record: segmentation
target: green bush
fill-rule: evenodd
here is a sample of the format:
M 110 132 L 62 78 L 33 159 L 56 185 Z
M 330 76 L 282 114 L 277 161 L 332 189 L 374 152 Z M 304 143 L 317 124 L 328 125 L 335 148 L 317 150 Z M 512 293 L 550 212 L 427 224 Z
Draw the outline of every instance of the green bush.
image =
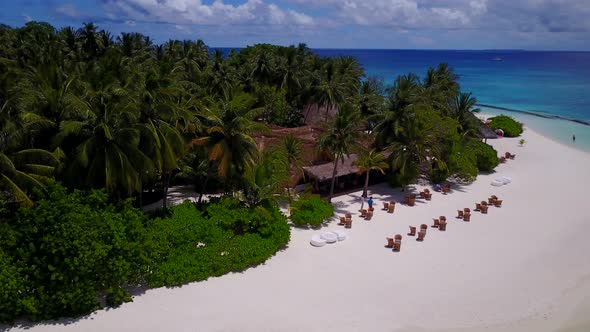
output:
M 67 193 L 64 188 L 56 184 L 50 184 L 45 195 L 40 196 L 32 209 L 20 209 L 14 219 L 0 227 L 0 261 L 1 268 L 0 281 L 0 320 L 7 322 L 23 315 L 35 320 L 86 314 L 98 308 L 101 298 L 105 297 L 110 305 L 117 305 L 131 298 L 124 289 L 126 285 L 136 283 L 140 278 L 146 257 L 143 246 L 145 235 L 143 212 L 131 207 L 130 202 L 117 205 L 110 204 L 106 193 L 99 191 Z
M 469 144 L 456 144 L 452 148 L 448 158 L 448 165 L 451 173 L 468 182 L 473 182 L 476 178 L 478 173 L 477 162 L 477 158 L 473 150 L 469 148 Z
M 480 141 L 473 141 L 470 145 L 470 149 L 475 153 L 476 161 L 477 168 L 481 171 L 490 171 L 494 169 L 499 163 L 499 159 L 497 155 L 497 151 L 492 147 Z
M 441 169 L 437 168 L 433 168 L 430 172 L 430 179 L 432 183 L 441 183 L 443 182 L 449 177 L 450 173 L 448 169 L 449 168 Z
M 489 119 L 491 120 L 490 124 L 490 128 L 494 130 L 498 129 L 502 129 L 505 137 L 516 137 L 523 133 L 523 128 L 522 124 L 510 117 L 505 115 L 500 115 Z
M 305 194 L 300 196 L 298 200 L 292 202 L 291 207 L 291 219 L 293 223 L 299 226 L 307 226 L 307 225 L 316 227 L 321 225 L 326 219 L 332 217 L 334 214 L 334 209 L 332 205 L 319 197 L 318 195 L 309 194 Z
M 212 276 L 218 276 L 233 271 L 240 271 L 252 266 L 261 264 L 287 244 L 290 238 L 290 230 L 285 217 L 277 208 L 266 209 L 259 207 L 248 209 L 233 198 L 223 198 L 209 204 L 204 212 L 199 211 L 191 202 L 171 208 L 172 215 L 168 218 L 150 220 L 147 227 L 153 260 L 146 278 L 151 286 L 173 286 L 206 279 Z

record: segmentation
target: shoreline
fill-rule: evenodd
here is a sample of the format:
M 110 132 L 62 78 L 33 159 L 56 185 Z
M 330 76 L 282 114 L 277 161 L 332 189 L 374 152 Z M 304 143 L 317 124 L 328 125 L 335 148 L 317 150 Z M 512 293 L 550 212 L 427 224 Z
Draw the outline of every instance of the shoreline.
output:
M 551 120 L 561 120 L 568 121 L 580 124 L 587 126 L 590 126 L 590 121 L 583 120 L 579 119 L 566 117 L 558 115 L 550 114 L 546 114 L 533 111 L 521 110 L 504 107 L 478 103 L 476 106 L 488 108 L 497 110 L 501 110 L 511 112 L 529 115 Z
M 354 221 L 346 241 L 320 248 L 310 247 L 309 238 L 320 231 L 293 228 L 289 245 L 259 267 L 173 288 L 155 288 L 116 309 L 102 310 L 73 321 L 67 319 L 17 327 L 12 330 L 43 331 L 158 331 L 162 330 L 189 331 L 363 331 L 367 330 L 462 332 L 499 331 L 503 332 L 538 331 L 582 332 L 587 330 L 590 307 L 590 264 L 586 258 L 590 245 L 582 229 L 590 218 L 590 213 L 584 209 L 586 188 L 578 184 L 590 183 L 590 174 L 583 171 L 590 167 L 590 155 L 573 148 L 564 150 L 560 144 L 530 129 L 522 133 L 528 144 L 518 148 L 518 138 L 488 140 L 501 155 L 506 151 L 517 154 L 516 159 L 501 165 L 492 174 L 480 174 L 474 183 L 453 188 L 449 195 L 434 194 L 431 202 L 417 202 L 417 207 L 397 206 L 394 215 L 378 210 L 383 201 L 402 199 L 405 194 L 384 184 L 368 188 L 378 204 L 372 221 L 361 221 L 358 216 L 360 190 L 334 198 L 336 215 L 352 212 Z M 473 207 L 473 202 L 495 193 L 505 201 L 502 207 L 491 209 L 488 215 L 475 214 L 469 224 L 454 218 L 457 208 Z M 432 217 L 443 214 L 450 218 L 447 233 L 429 227 L 427 239 L 421 243 L 406 235 L 409 224 L 432 223 Z M 396 253 L 384 249 L 385 237 L 396 233 L 403 234 L 402 252 Z M 511 176 L 514 183 L 501 187 L 491 187 L 490 180 L 501 175 Z M 339 229 L 335 220 L 321 230 Z M 414 185 L 412 190 L 421 190 L 424 186 Z

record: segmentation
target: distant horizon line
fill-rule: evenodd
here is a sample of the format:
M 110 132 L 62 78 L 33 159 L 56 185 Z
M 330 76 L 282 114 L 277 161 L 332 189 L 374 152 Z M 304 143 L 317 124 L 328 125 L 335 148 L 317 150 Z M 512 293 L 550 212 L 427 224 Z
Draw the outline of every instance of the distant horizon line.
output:
M 429 48 L 422 49 L 418 48 L 349 48 L 345 47 L 341 48 L 327 47 L 314 47 L 306 46 L 312 50 L 356 50 L 379 51 L 455 51 L 478 52 L 494 51 L 515 52 L 567 52 L 590 53 L 590 50 L 582 50 L 560 49 L 556 50 L 548 49 L 520 49 L 514 48 L 482 49 L 461 49 Z M 296 46 L 296 44 L 292 44 L 287 46 L 269 43 L 259 43 L 257 44 L 249 45 L 240 47 L 236 46 L 228 47 L 230 46 L 209 46 L 209 48 L 218 49 L 245 49 L 245 48 L 260 44 L 266 44 L 285 47 Z

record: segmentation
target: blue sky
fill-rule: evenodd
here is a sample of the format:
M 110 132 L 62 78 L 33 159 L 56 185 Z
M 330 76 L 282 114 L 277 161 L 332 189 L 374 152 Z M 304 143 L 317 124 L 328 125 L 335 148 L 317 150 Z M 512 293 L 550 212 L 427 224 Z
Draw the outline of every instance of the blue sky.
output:
M 115 34 L 133 31 L 149 35 L 159 42 L 171 39 L 201 39 L 212 47 L 238 47 L 264 42 L 286 45 L 304 42 L 314 48 L 450 49 L 547 49 L 590 50 L 590 0 L 326 0 L 71 0 L 2 0 L 0 4 L 0 22 L 17 28 L 32 20 L 48 22 L 57 27 L 70 26 L 78 27 L 84 22 L 93 22 Z

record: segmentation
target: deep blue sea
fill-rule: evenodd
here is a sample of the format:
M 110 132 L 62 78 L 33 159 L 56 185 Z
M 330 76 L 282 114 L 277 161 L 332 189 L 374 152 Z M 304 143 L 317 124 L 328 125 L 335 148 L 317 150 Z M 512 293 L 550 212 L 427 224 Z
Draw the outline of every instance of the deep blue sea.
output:
M 383 78 L 386 84 L 392 84 L 397 76 L 411 72 L 423 77 L 429 67 L 434 67 L 443 62 L 449 63 L 460 76 L 461 89 L 465 92 L 472 92 L 480 104 L 546 115 L 553 115 L 590 122 L 590 52 L 521 51 L 517 50 L 482 51 L 426 50 L 353 50 L 313 49 L 317 54 L 328 57 L 344 55 L 356 57 L 364 68 L 367 76 L 375 76 Z M 546 136 L 565 144 L 590 151 L 590 126 L 562 120 L 550 120 L 524 114 L 480 107 L 486 114 L 506 114 L 514 116 L 533 129 L 539 131 Z M 576 143 L 572 142 L 572 134 L 576 134 Z

